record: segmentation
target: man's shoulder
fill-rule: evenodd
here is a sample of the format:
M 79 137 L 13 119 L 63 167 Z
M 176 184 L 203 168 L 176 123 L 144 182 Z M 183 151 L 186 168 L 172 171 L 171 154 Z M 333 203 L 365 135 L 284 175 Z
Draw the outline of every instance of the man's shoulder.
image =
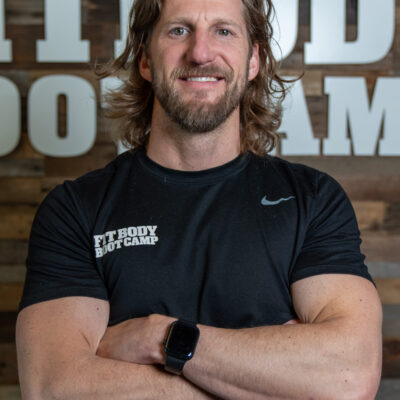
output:
M 257 167 L 258 171 L 268 179 L 282 184 L 286 183 L 291 186 L 295 186 L 302 189 L 312 196 L 316 194 L 319 186 L 325 179 L 331 180 L 332 178 L 327 173 L 307 165 L 300 163 L 287 160 L 277 156 L 271 155 L 257 156 L 252 154 L 253 162 Z
M 108 193 L 112 192 L 117 187 L 126 186 L 124 183 L 128 177 L 133 165 L 134 155 L 128 151 L 118 156 L 101 169 L 94 170 L 83 175 L 73 180 L 67 180 L 55 187 L 46 197 L 42 204 L 42 209 L 45 205 L 67 209 L 82 210 L 89 216 L 95 217 L 97 211 L 100 207 Z
M 117 175 L 126 171 L 130 169 L 132 162 L 134 158 L 134 151 L 126 151 L 116 157 L 106 165 L 102 168 L 91 171 L 75 179 L 76 180 L 66 181 L 78 187 L 84 187 L 88 185 L 99 183 L 104 183 L 112 179 Z

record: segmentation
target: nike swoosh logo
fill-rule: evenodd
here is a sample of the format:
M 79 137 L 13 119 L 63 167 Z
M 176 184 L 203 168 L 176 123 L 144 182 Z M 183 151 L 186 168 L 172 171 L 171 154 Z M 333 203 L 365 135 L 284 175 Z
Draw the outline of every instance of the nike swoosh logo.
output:
M 282 198 L 276 201 L 272 201 L 268 200 L 266 196 L 261 200 L 261 204 L 265 206 L 269 206 L 276 205 L 289 200 L 294 199 L 296 198 L 293 196 L 286 198 Z

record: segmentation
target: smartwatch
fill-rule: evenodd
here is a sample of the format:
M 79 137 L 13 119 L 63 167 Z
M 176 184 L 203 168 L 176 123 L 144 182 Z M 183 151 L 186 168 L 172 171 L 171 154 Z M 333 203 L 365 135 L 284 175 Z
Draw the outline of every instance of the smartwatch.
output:
M 179 320 L 175 321 L 171 324 L 166 338 L 163 343 L 164 345 L 164 350 L 166 354 L 166 362 L 164 367 L 166 371 L 179 375 L 181 374 L 185 363 L 193 357 L 200 333 L 198 328 L 195 323 L 183 320 Z

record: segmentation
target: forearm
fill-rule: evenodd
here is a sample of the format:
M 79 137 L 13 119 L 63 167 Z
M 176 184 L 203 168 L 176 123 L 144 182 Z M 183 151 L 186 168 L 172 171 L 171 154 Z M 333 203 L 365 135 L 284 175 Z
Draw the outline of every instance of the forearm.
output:
M 62 366 L 62 373 L 53 373 L 48 383 L 41 399 L 74 400 L 107 400 L 111 399 L 120 400 L 144 400 L 148 399 L 177 400 L 202 400 L 217 399 L 188 381 L 184 378 L 166 373 L 155 366 L 143 365 L 108 359 L 97 356 L 89 356 L 76 362 L 70 360 Z M 28 396 L 26 400 L 31 400 Z
M 312 398 L 323 399 L 362 399 L 359 389 L 359 377 L 366 383 L 370 377 L 362 376 L 365 366 L 369 367 L 379 363 L 379 355 L 370 350 L 380 347 L 377 343 L 360 344 L 355 338 L 350 325 L 341 324 L 339 320 L 329 323 L 276 326 L 234 330 L 220 329 L 200 325 L 201 334 L 195 356 L 185 367 L 184 374 L 190 381 L 210 392 L 215 393 L 225 399 L 308 399 Z M 379 343 L 380 337 L 378 333 L 375 340 Z

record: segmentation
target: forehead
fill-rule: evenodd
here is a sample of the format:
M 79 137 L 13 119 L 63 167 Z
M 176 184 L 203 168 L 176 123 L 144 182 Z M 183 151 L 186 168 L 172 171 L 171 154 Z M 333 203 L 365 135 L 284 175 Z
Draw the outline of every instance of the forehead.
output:
M 160 24 L 164 23 L 174 19 L 184 18 L 189 19 L 194 21 L 201 20 L 211 23 L 215 20 L 230 20 L 244 26 L 245 22 L 243 14 L 243 7 L 242 0 L 164 0 L 160 18 Z

